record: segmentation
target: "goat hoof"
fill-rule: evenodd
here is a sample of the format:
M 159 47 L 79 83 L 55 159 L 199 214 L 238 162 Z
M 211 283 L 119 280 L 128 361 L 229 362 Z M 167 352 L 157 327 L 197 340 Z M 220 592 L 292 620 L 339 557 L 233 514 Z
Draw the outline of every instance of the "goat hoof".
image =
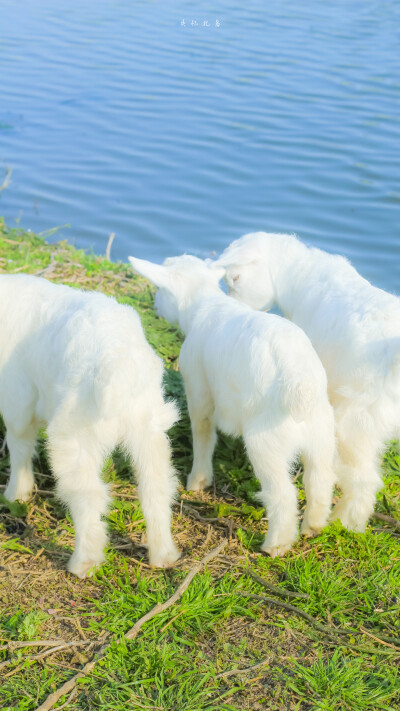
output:
M 179 559 L 181 555 L 181 551 L 174 545 L 169 551 L 163 553 L 159 553 L 150 556 L 150 563 L 152 567 L 164 568 L 168 568 L 173 566 L 175 562 Z
M 352 509 L 351 504 L 341 504 L 340 499 L 339 502 L 335 507 L 330 517 L 330 521 L 338 520 L 339 518 L 344 527 L 358 533 L 365 533 L 366 523 L 365 516 L 357 516 Z
M 100 566 L 103 560 L 98 561 L 92 560 L 78 561 L 74 561 L 72 556 L 69 562 L 68 569 L 71 574 L 75 575 L 81 579 L 88 577 L 92 577 L 95 569 Z
M 198 475 L 194 477 L 190 476 L 187 482 L 187 487 L 186 487 L 188 491 L 200 491 L 205 489 L 211 486 L 212 482 L 203 475 Z
M 32 498 L 33 492 L 33 487 L 28 489 L 15 491 L 7 486 L 4 492 L 4 496 L 7 500 L 11 501 L 17 501 L 28 502 Z
M 314 528 L 309 525 L 305 525 L 307 526 L 301 527 L 301 535 L 307 538 L 313 538 L 319 535 L 321 532 L 322 527 L 320 527 Z
M 263 547 L 262 548 L 261 550 L 266 553 L 272 558 L 285 556 L 284 555 L 291 549 L 291 545 L 287 545 L 283 545 Z
M 301 529 L 301 535 L 307 538 L 312 538 L 318 536 L 327 522 L 326 519 L 318 521 L 315 521 L 314 517 L 314 524 L 311 524 L 309 520 L 307 515 L 305 515 L 302 522 Z

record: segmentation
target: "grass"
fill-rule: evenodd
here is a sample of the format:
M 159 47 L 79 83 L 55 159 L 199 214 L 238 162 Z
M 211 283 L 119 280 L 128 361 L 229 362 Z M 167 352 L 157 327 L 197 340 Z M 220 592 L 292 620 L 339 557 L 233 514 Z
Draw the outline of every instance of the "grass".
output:
M 127 266 L 76 250 L 65 242 L 49 245 L 42 237 L 16 229 L 9 229 L 0 221 L 0 271 L 40 273 L 51 280 L 102 291 L 138 309 L 149 341 L 166 363 L 166 393 L 178 399 L 183 417 L 170 433 L 175 463 L 181 477 L 180 499 L 174 509 L 173 532 L 185 555 L 173 571 L 150 570 L 143 545 L 145 528 L 130 465 L 118 450 L 105 462 L 104 477 L 113 484 L 114 502 L 108 517 L 110 541 L 106 562 L 92 579 L 80 581 L 67 574 L 65 566 L 73 547 L 73 530 L 70 516 L 52 495 L 53 481 L 46 457 L 46 432 L 42 433 L 35 462 L 38 490 L 29 504 L 11 503 L 0 497 L 0 708 L 31 711 L 90 659 L 104 640 L 111 643 L 104 658 L 80 681 L 72 698 L 62 697 L 55 708 L 87 710 L 161 709 L 166 711 L 259 710 L 294 711 L 368 711 L 400 709 L 400 558 L 399 535 L 389 526 L 373 519 L 364 534 L 353 534 L 334 522 L 315 540 L 301 540 L 284 559 L 270 559 L 257 552 L 267 525 L 264 512 L 257 500 L 258 486 L 241 443 L 221 435 L 214 460 L 216 483 L 211 491 L 194 495 L 185 491 L 184 484 L 191 465 L 191 436 L 182 383 L 177 364 L 181 340 L 179 332 L 153 314 L 153 292 L 145 281 L 131 274 Z M 232 536 L 227 550 L 197 575 L 178 603 L 148 622 L 134 641 L 124 640 L 123 634 L 157 603 L 170 597 L 192 565 L 226 535 Z M 377 511 L 400 518 L 400 452 L 397 443 L 390 443 L 382 464 L 385 486 L 378 498 Z M 342 634 L 324 632 L 289 609 L 244 596 L 244 592 L 279 600 L 245 572 L 248 567 L 279 588 L 308 594 L 306 598 L 290 599 L 290 604 L 312 616 L 318 623 L 341 630 Z M 70 640 L 80 644 L 47 654 L 52 648 L 29 646 L 29 641 Z M 6 483 L 10 463 L 6 449 L 0 456 L 0 485 Z M 300 507 L 305 502 L 300 473 L 298 481 Z M 0 444 L 5 428 L 0 424 Z

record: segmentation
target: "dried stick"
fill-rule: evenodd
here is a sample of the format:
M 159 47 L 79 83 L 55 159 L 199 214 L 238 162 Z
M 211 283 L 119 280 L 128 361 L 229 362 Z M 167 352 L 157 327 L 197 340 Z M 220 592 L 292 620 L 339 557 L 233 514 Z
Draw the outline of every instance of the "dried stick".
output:
M 200 570 L 204 566 L 211 560 L 217 556 L 226 546 L 228 542 L 225 538 L 221 543 L 200 561 L 192 567 L 185 579 L 170 598 L 165 603 L 159 603 L 148 613 L 138 620 L 132 628 L 125 634 L 125 638 L 131 640 L 135 639 L 141 628 L 146 622 L 154 617 L 154 616 L 167 609 L 180 599 L 183 593 L 188 587 L 195 576 Z
M 76 687 L 75 687 L 68 698 L 62 705 L 57 708 L 57 711 L 61 711 L 61 709 L 65 708 L 71 702 L 75 695 L 76 695 L 77 691 Z
M 12 168 L 8 168 L 6 174 L 5 178 L 1 186 L 0 187 L 0 192 L 8 187 L 10 180 L 12 172 Z M 7 241 L 12 241 L 10 240 L 4 240 Z
M 115 237 L 115 233 L 114 232 L 110 234 L 108 242 L 106 249 L 105 258 L 110 261 L 110 257 L 111 247 Z
M 82 646 L 88 644 L 93 643 L 93 640 L 88 640 L 84 641 L 74 641 L 66 643 L 58 644 L 58 646 L 50 645 L 52 647 L 44 652 L 37 654 L 33 656 L 26 657 L 23 661 L 32 661 L 42 659 L 53 653 L 63 650 L 67 648 L 78 646 Z M 15 663 L 15 659 L 4 660 L 0 665 L 0 669 L 11 665 Z M 21 661 L 19 658 L 17 661 Z
M 369 637 L 374 640 L 383 645 L 391 648 L 397 651 L 400 651 L 400 647 L 397 646 L 393 644 L 387 642 L 382 639 L 377 637 L 373 635 L 363 627 L 361 625 L 360 630 L 361 632 Z M 396 639 L 393 641 L 397 641 Z
M 320 623 L 313 617 L 299 608 L 287 603 L 262 596 L 244 592 L 238 592 L 239 595 L 262 601 L 267 604 L 271 604 L 288 610 L 305 619 L 317 629 L 325 634 L 332 636 L 339 635 L 359 634 L 361 632 L 378 642 L 399 652 L 400 648 L 392 643 L 394 642 L 398 644 L 400 641 L 396 638 L 393 639 L 386 637 L 384 639 L 374 636 L 362 627 L 360 627 L 360 631 L 357 630 L 346 630 L 328 625 L 324 625 Z M 349 648 L 357 648 L 357 646 L 348 644 Z
M 386 642 L 390 644 L 394 644 L 398 646 L 400 646 L 400 638 L 398 638 L 391 636 L 386 636 L 382 634 L 381 635 L 379 630 L 380 637 L 378 638 L 380 642 L 381 641 Z
M 269 657 L 252 666 L 242 669 L 236 668 L 223 672 L 217 674 L 215 678 L 225 678 L 234 675 L 244 674 L 266 665 L 271 661 L 271 657 Z
M 358 643 L 354 644 L 344 642 L 342 643 L 347 649 L 354 650 L 358 653 L 360 652 L 364 652 L 368 654 L 379 654 L 379 655 L 396 657 L 396 658 L 400 655 L 395 655 L 393 651 L 384 649 L 370 648 L 363 646 Z M 318 639 L 318 643 L 319 643 L 332 648 L 337 648 L 338 642 L 333 636 L 329 639 L 327 635 L 327 639 L 321 638 Z M 315 638 L 311 637 L 309 633 L 304 630 L 302 634 L 315 641 Z
M 188 587 L 195 576 L 199 571 L 213 559 L 220 554 L 229 541 L 225 538 L 220 544 L 192 567 L 188 574 L 172 596 L 165 603 L 159 603 L 135 623 L 133 627 L 124 635 L 125 639 L 132 640 L 136 638 L 142 627 L 145 623 L 177 602 Z M 71 692 L 75 687 L 78 680 L 91 672 L 97 661 L 103 657 L 111 642 L 107 642 L 100 649 L 93 659 L 84 666 L 77 674 L 51 694 L 47 698 L 35 711 L 49 711 L 58 700 L 62 696 Z
M 58 646 L 65 643 L 65 640 L 60 639 L 58 640 L 46 640 L 24 641 L 17 641 L 9 640 L 6 644 L 0 645 L 0 652 L 8 648 L 11 652 L 15 649 L 28 647 L 53 646 Z
M 310 597 L 308 594 L 300 592 L 291 591 L 275 586 L 267 581 L 247 567 L 244 572 L 251 577 L 257 582 L 262 585 L 266 588 L 271 592 L 281 597 L 288 598 L 296 598 L 309 599 Z
M 1 240 L 11 244 L 19 244 L 22 242 L 19 240 L 15 240 L 3 237 L 4 236 L 1 236 Z
M 50 490 L 40 489 L 35 486 L 32 496 L 33 495 L 38 494 L 48 496 L 52 496 L 57 497 L 57 490 L 55 489 Z M 116 490 L 111 490 L 111 496 L 117 498 L 123 498 L 131 500 L 138 501 L 138 497 L 129 495 L 124 493 L 120 493 Z M 7 485 L 0 485 L 0 490 L 5 490 Z
M 55 255 L 53 252 L 50 257 L 50 263 L 44 268 L 36 272 L 35 273 L 36 276 L 43 276 L 54 270 L 56 266 L 55 259 Z
M 377 512 L 372 513 L 372 517 L 379 520 L 389 524 L 395 528 L 396 530 L 400 531 L 400 521 L 390 516 Z
M 282 601 L 242 591 L 238 593 L 239 595 L 264 602 L 264 603 L 277 606 L 293 612 L 307 621 L 320 631 L 326 634 L 341 635 L 348 635 L 350 631 L 343 630 L 319 623 L 316 619 L 296 606 L 286 603 Z
M 183 507 L 187 510 L 188 514 L 197 520 L 201 522 L 210 524 L 212 523 L 229 529 L 230 537 L 232 531 L 242 527 L 234 521 L 223 517 L 207 517 L 203 516 L 196 511 L 191 505 L 185 502 L 185 500 L 180 500 L 184 502 L 183 503 Z

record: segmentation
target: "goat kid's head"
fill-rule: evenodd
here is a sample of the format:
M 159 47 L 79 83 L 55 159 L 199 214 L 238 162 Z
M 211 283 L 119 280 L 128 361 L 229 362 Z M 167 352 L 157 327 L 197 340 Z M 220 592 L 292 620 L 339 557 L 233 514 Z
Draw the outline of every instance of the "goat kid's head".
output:
M 202 290 L 219 290 L 218 284 L 225 273 L 225 269 L 208 263 L 189 254 L 177 257 L 167 258 L 162 265 L 157 264 L 146 260 L 128 257 L 133 270 L 146 278 L 156 286 L 158 290 L 156 294 L 154 305 L 157 314 L 174 324 L 179 322 L 182 313 Z
M 260 232 L 248 234 L 237 240 L 227 247 L 218 260 L 214 264 L 218 267 L 222 265 L 225 269 L 225 278 L 229 295 L 247 304 L 255 310 L 268 310 L 273 306 L 276 300 L 276 293 L 274 284 L 273 273 L 274 262 L 272 253 L 278 236 Z

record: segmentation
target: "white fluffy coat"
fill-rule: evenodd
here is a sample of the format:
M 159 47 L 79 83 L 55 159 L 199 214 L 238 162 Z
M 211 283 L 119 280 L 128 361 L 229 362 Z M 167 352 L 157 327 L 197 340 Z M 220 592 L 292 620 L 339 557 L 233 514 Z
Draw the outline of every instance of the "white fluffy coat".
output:
M 133 309 L 99 293 L 91 293 L 53 284 L 41 278 L 24 275 L 1 275 L 0 280 L 0 409 L 6 425 L 11 464 L 11 477 L 4 495 L 9 499 L 29 499 L 34 485 L 32 459 L 39 427 L 47 425 L 49 454 L 60 497 L 70 508 L 76 531 L 76 545 L 68 570 L 82 577 L 95 565 L 101 563 L 106 539 L 106 526 L 101 517 L 106 513 L 109 501 L 108 488 L 100 476 L 103 459 L 119 444 L 125 447 L 136 465 L 139 496 L 147 524 L 149 553 L 152 564 L 162 566 L 172 564 L 179 557 L 170 532 L 170 504 L 176 486 L 175 475 L 170 463 L 169 443 L 165 432 L 175 421 L 177 413 L 173 403 L 164 403 L 162 388 L 162 364 L 146 341 L 139 317 Z
M 262 487 L 261 498 L 267 509 L 269 518 L 268 533 L 262 548 L 273 556 L 285 554 L 297 536 L 297 510 L 296 489 L 290 478 L 290 466 L 298 453 L 303 456 L 305 468 L 304 479 L 307 497 L 307 504 L 302 529 L 305 534 L 315 533 L 325 525 L 330 509 L 333 481 L 334 429 L 333 411 L 328 401 L 326 374 L 308 339 L 300 329 L 280 317 L 256 313 L 246 306 L 231 299 L 219 289 L 218 281 L 222 274 L 217 274 L 196 257 L 184 256 L 166 260 L 164 267 L 139 259 L 130 258 L 133 268 L 159 287 L 155 300 L 156 311 L 172 323 L 178 322 L 186 336 L 180 355 L 180 368 L 184 379 L 193 436 L 194 460 L 187 486 L 193 490 L 203 489 L 213 483 L 212 456 L 216 441 L 216 427 L 233 436 L 243 436 L 249 457 Z
M 327 372 L 329 396 L 335 412 L 338 447 L 336 475 L 343 493 L 334 513 L 348 527 L 362 532 L 373 509 L 377 490 L 381 487 L 380 460 L 386 440 L 400 434 L 400 299 L 375 287 L 359 275 L 345 258 L 307 247 L 294 236 L 259 233 L 246 235 L 229 246 L 215 264 L 217 269 L 224 266 L 230 294 L 257 309 L 268 309 L 276 303 L 285 315 L 304 330 L 309 337 Z

